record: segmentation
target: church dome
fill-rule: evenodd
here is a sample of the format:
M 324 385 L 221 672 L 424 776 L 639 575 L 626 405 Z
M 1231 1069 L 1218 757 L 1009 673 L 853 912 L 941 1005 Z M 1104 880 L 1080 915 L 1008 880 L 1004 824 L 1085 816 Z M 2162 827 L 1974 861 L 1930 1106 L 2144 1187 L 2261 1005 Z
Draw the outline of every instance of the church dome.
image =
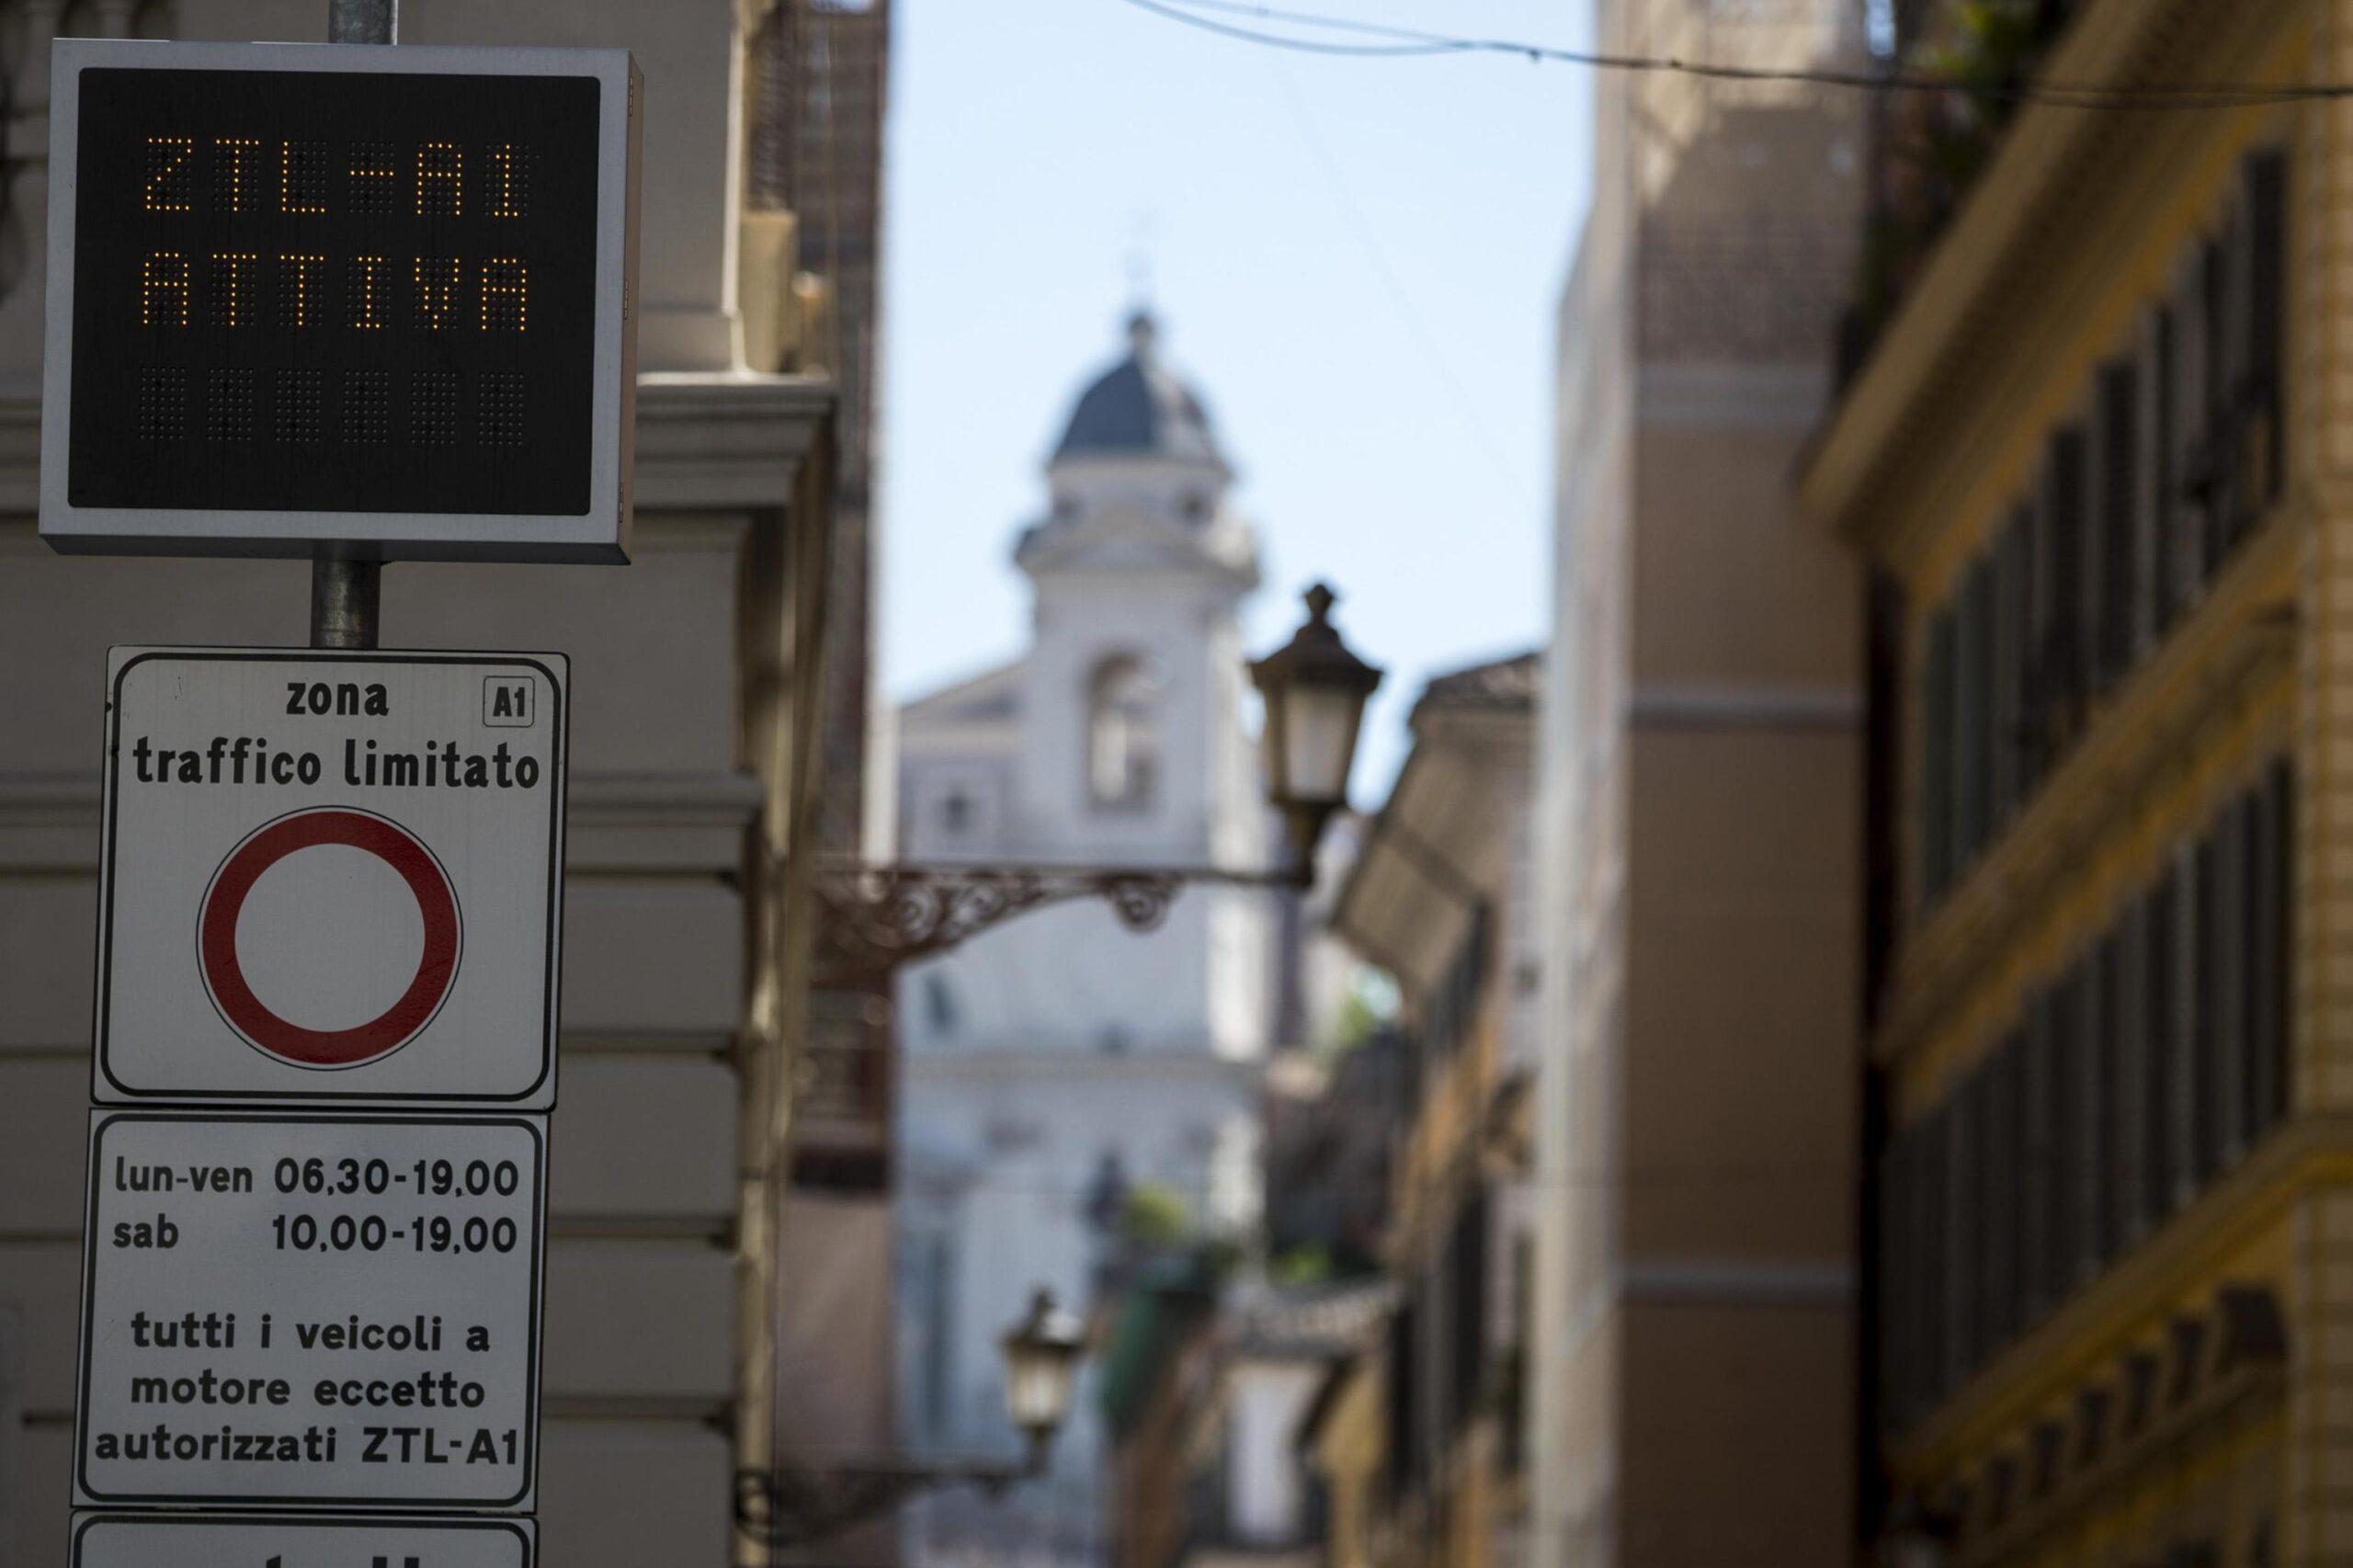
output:
M 1156 350 L 1157 326 L 1150 312 L 1139 311 L 1129 319 L 1130 353 L 1095 381 L 1081 395 L 1054 453 L 1054 460 L 1084 456 L 1159 457 L 1226 466 L 1211 433 L 1207 414 L 1196 394 L 1159 361 Z

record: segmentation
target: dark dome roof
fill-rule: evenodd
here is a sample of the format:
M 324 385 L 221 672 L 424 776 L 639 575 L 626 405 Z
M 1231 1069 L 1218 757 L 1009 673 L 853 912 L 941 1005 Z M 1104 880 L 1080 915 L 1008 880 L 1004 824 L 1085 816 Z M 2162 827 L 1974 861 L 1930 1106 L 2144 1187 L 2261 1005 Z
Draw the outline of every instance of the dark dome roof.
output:
M 1148 312 L 1139 312 L 1129 321 L 1130 353 L 1093 382 L 1080 397 L 1054 454 L 1055 460 L 1082 455 L 1159 456 L 1225 465 L 1211 433 L 1207 414 L 1194 392 L 1157 361 L 1155 323 Z

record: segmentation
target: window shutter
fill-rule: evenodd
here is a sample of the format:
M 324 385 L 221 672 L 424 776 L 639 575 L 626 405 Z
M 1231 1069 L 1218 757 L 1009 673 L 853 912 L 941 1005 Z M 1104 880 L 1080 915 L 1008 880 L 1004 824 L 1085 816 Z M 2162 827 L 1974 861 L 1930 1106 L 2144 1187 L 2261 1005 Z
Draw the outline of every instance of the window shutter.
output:
M 2207 351 L 2204 298 L 2205 261 L 2203 250 L 2193 250 L 2183 265 L 2169 313 L 2172 343 L 2169 408 L 2171 529 L 2175 556 L 2177 612 L 2195 603 L 2202 591 L 2210 563 L 2206 547 L 2205 489 L 2200 465 L 2209 420 Z
M 2178 355 L 2173 310 L 2168 302 L 2151 309 L 2144 323 L 2140 398 L 2142 408 L 2142 480 L 2137 495 L 2146 543 L 2146 600 L 2143 621 L 2146 644 L 2152 646 L 2170 629 L 2181 598 L 2181 568 L 2177 516 L 2181 507 L 2178 456 L 2174 434 L 2177 422 L 2173 401 Z
M 2272 798 L 2268 773 L 2243 799 L 2237 831 L 2242 868 L 2234 925 L 2244 938 L 2244 972 L 2239 993 L 2241 1006 L 2236 1137 L 2241 1149 L 2251 1150 L 2268 1129 L 2270 1094 L 2268 1063 L 2271 954 L 2277 940 L 2270 881 L 2272 870 L 2268 850 Z
M 2250 989 L 2256 1000 L 2256 1023 L 2249 1046 L 2256 1063 L 2256 1092 L 2251 1096 L 2252 1108 L 2266 1131 L 2284 1118 L 2291 1103 L 2291 1034 L 2294 934 L 2293 902 L 2295 835 L 2293 774 L 2288 762 L 2281 758 L 2268 770 L 2260 796 L 2259 846 L 2254 861 L 2261 872 L 2256 889 L 2257 960 Z
M 1948 1386 L 1948 1372 L 1956 1360 L 1950 1340 L 1951 1261 L 1959 1228 L 1950 1182 L 1950 1158 L 1953 1119 L 1950 1098 L 1922 1121 L 1916 1137 L 1915 1204 L 1915 1243 L 1912 1250 L 1914 1306 L 1919 1325 L 1918 1342 L 1908 1358 L 1915 1409 L 1931 1404 Z
M 2080 726 L 2087 690 L 2086 664 L 2089 648 L 2084 627 L 2085 496 L 2086 440 L 2081 424 L 2069 424 L 2052 435 L 2046 474 L 2048 563 L 2051 576 L 2042 676 L 2054 722 L 2045 755 L 2052 758 L 2063 752 Z
M 2099 687 L 2104 693 L 2132 667 L 2137 650 L 2137 611 L 2142 596 L 2141 510 L 2138 505 L 2138 367 L 2132 359 L 2111 360 L 2101 372 L 2097 411 L 2099 458 L 2096 470 L 2098 486 L 2098 539 L 2095 597 L 2099 652 Z
M 2203 346 L 2200 395 L 2204 413 L 2200 451 L 2203 460 L 2200 475 L 2205 493 L 2201 520 L 2201 582 L 2211 583 L 2221 565 L 2230 540 L 2231 508 L 2229 470 L 2231 454 L 2225 443 L 2230 429 L 2234 336 L 2232 326 L 2230 248 L 2225 233 L 2207 238 L 2198 249 L 2199 305 Z
M 2066 1261 L 2071 1284 L 2089 1278 L 2098 1255 L 2098 1195 L 2108 1137 L 2099 1101 L 2103 1081 L 2102 1040 L 2110 1002 L 2101 971 L 2111 945 L 2112 930 L 2080 959 L 2076 974 L 2079 1000 L 2075 1043 L 2069 1061 L 2066 1085 L 2069 1133 L 2063 1153 L 2063 1200 L 2070 1206 L 2074 1217 L 2070 1226 L 2071 1253 Z
M 2052 1104 L 2049 1089 L 2065 1011 L 2064 991 L 2052 988 L 2036 996 L 2029 1004 L 2023 1030 L 2004 1048 L 2014 1060 L 2018 1140 L 2017 1213 L 2018 1275 L 2016 1295 L 2022 1307 L 2009 1324 L 2013 1331 L 2037 1319 L 2052 1294 L 2055 1282 L 2050 1268 L 2053 1216 L 2047 1199 L 2050 1172 L 2054 1155 Z
M 2169 957 L 2167 1039 L 2171 1093 L 2172 1192 L 2167 1195 L 2166 1213 L 2182 1205 L 2196 1189 L 2203 1173 L 2200 1160 L 2199 1111 L 2203 1094 L 2197 1026 L 2199 991 L 2198 894 L 2200 879 L 2195 845 L 2178 846 L 2170 874 L 2166 939 Z
M 2103 935 L 2093 956 L 2091 999 L 2080 1084 L 2081 1142 L 2076 1153 L 2076 1173 L 2084 1207 L 2077 1277 L 2094 1274 L 2120 1247 L 2123 1214 L 2122 1184 L 2119 1179 L 2120 1131 L 2127 1121 L 2126 1096 L 2129 1086 L 2120 1071 L 2121 988 L 2123 978 L 2123 927 L 2118 925 Z
M 2217 883 L 2207 902 L 2214 918 L 2205 937 L 2211 948 L 2207 961 L 2217 993 L 2209 1009 L 2214 1030 L 2212 1049 L 2216 1072 L 2211 1093 L 2221 1166 L 2228 1169 L 2244 1153 L 2247 1145 L 2245 1105 L 2248 1075 L 2247 984 L 2252 931 L 2246 905 L 2247 869 L 2246 838 L 2253 808 L 2253 792 L 2242 791 L 2225 806 L 2214 828 L 2212 862 Z
M 2249 228 L 2249 341 L 2246 356 L 2256 421 L 2253 435 L 2256 505 L 2266 508 L 2284 494 L 2286 392 L 2284 370 L 2285 313 L 2289 284 L 2287 245 L 2287 156 L 2281 149 L 2274 148 L 2257 152 L 2248 158 L 2245 177 Z
M 1420 1481 L 1418 1372 L 1420 1327 L 1415 1298 L 1419 1292 L 1410 1289 L 1389 1320 L 1384 1391 L 1388 1431 L 1385 1448 L 1386 1478 L 1392 1499 L 1410 1494 Z
M 1949 607 L 1931 621 L 1920 709 L 1922 738 L 1918 786 L 1923 901 L 1932 905 L 1945 891 L 1952 869 L 1951 807 L 1954 770 L 1952 735 L 1955 659 L 1954 617 Z
M 2086 709 L 2106 692 L 2109 683 L 2108 653 L 2104 642 L 2110 589 L 2107 515 L 2108 476 L 2105 471 L 2106 419 L 2104 375 L 2096 371 L 2075 426 L 2083 431 L 2084 451 L 2081 472 L 2081 550 L 2076 610 L 2079 626 L 2079 692 Z
M 2251 528 L 2258 500 L 2250 481 L 2257 478 L 2255 442 L 2259 433 L 2252 402 L 2253 289 L 2252 224 L 2243 166 L 2240 183 L 2214 245 L 2218 273 L 2211 284 L 2218 313 L 2216 329 L 2220 346 L 2215 387 L 2218 435 L 2223 443 L 2217 460 L 2219 548 L 2225 555 Z
M 1984 1344 L 1982 1290 L 1986 1275 L 1988 1248 L 1985 1204 L 1982 1201 L 1987 1178 L 1986 1108 L 1990 1100 L 1983 1069 L 1961 1089 L 1954 1109 L 1948 1158 L 1953 1221 L 1946 1271 L 1949 1361 L 1944 1387 L 1955 1386 L 1975 1368 Z
M 2075 1282 L 2082 1252 L 2080 1237 L 2084 1208 L 2079 1162 L 2084 1143 L 2079 1108 L 2084 1060 L 2089 1055 L 2087 1028 L 2094 1023 L 2095 992 L 2091 956 L 2086 954 L 2072 964 L 2061 986 L 2051 1051 L 2042 1078 L 2048 1145 L 2033 1205 L 2046 1215 L 2045 1260 L 2042 1269 L 2043 1301 L 2046 1308 L 2066 1299 Z
M 2191 1085 L 2188 1097 L 2192 1129 L 2190 1191 L 2200 1190 L 2221 1169 L 2225 1108 L 2222 1094 L 2225 1078 L 2224 1023 L 2227 1017 L 2227 992 L 2222 958 L 2227 946 L 2222 927 L 2225 887 L 2220 819 L 2192 848 L 2190 954 Z
M 2021 645 L 2018 653 L 2019 711 L 2018 731 L 2014 740 L 2018 755 L 2020 800 L 2029 799 L 2044 775 L 2049 762 L 2052 709 L 2044 647 L 2050 633 L 2052 575 L 2049 557 L 2049 520 L 2042 483 L 2039 478 L 2018 510 L 2018 520 L 2022 562 L 2020 573 Z
M 2169 867 L 2146 901 L 2142 926 L 2142 990 L 2145 1010 L 2140 1033 L 2142 1087 L 2137 1108 L 2142 1120 L 2143 1162 L 2140 1214 L 2144 1225 L 2154 1226 L 2171 1212 L 2175 1197 L 2177 1132 L 2175 1102 L 2177 937 L 2174 928 L 2177 885 Z
M 2015 1034 L 2002 1042 L 1987 1071 L 1993 1105 L 1989 1119 L 1990 1255 L 1987 1280 L 1990 1309 L 1988 1351 L 2008 1343 L 2020 1326 L 2024 1283 L 2023 1253 L 2023 1052 L 2021 1038 Z
M 2027 799 L 2029 778 L 2027 750 L 2028 640 L 2032 613 L 2031 541 L 2027 509 L 2018 508 L 2001 533 L 1995 548 L 1994 668 L 1992 718 L 1993 775 L 1993 815 L 1997 825 L 2006 823 Z
M 1905 1131 L 1890 1138 L 1881 1164 L 1877 1220 L 1878 1269 L 1877 1273 L 1879 1421 L 1882 1430 L 1899 1430 L 1914 1404 L 1907 1374 L 1909 1347 L 1915 1344 L 1923 1326 L 1917 1318 L 1910 1251 L 1915 1237 L 1914 1174 L 1917 1146 L 1916 1134 Z
M 1956 698 L 1953 724 L 1957 770 L 1952 873 L 1957 880 L 1975 859 L 1989 837 L 1992 772 L 1991 684 L 1994 672 L 1993 645 L 1994 576 L 1991 560 L 1980 559 L 1965 578 L 1959 599 L 1960 622 L 1956 635 Z

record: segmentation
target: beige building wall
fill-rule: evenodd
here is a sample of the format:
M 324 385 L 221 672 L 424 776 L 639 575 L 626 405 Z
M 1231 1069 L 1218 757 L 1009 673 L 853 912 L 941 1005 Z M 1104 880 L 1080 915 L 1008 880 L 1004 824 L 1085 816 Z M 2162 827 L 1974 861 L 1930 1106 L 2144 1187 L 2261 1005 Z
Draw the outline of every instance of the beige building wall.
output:
M 1616 78 L 1597 83 L 1595 201 L 1561 311 L 1555 627 L 1543 747 L 1542 850 L 1549 873 L 1537 1183 L 1561 1194 L 1539 1226 L 1537 1382 L 1531 1403 L 1531 1561 L 1564 1564 L 1816 1564 L 1842 1559 L 1851 1532 L 1852 1152 L 1858 1057 L 1860 585 L 1850 566 L 1802 530 L 1787 496 L 1791 465 L 1827 397 L 1835 312 L 1856 234 L 1862 126 L 1853 105 L 1768 89 Z M 1811 62 L 1853 51 L 1859 9 L 1832 0 L 1738 9 L 1667 0 L 1618 0 L 1598 8 L 1601 48 L 1763 65 Z
M 771 851 L 790 838 L 795 639 L 812 619 L 792 603 L 824 513 L 790 506 L 823 448 L 824 384 L 741 371 L 734 342 L 737 278 L 737 8 L 732 0 L 673 0 L 656 17 L 628 0 L 405 0 L 402 35 L 409 42 L 525 42 L 630 46 L 645 74 L 645 210 L 635 564 L 625 568 L 393 566 L 385 573 L 383 645 L 564 650 L 573 655 L 574 717 L 560 1103 L 553 1120 L 540 1516 L 544 1561 L 571 1565 L 727 1562 L 733 1470 L 764 1457 L 768 1308 L 776 1285 L 767 1218 L 793 984 Z M 63 33 L 318 40 L 325 0 L 181 0 L 176 5 L 23 0 L 0 10 L 0 61 L 12 88 L 0 173 L 0 1564 L 51 1568 L 64 1562 L 95 914 L 102 665 L 119 642 L 302 644 L 309 573 L 303 563 L 58 558 L 34 532 L 48 38 Z

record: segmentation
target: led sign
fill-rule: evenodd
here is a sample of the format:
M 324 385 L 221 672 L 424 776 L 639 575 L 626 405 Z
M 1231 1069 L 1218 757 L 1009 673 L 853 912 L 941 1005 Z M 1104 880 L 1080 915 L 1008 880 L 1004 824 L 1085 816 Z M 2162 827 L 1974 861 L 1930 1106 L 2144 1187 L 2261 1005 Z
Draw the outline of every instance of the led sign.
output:
M 635 163 L 633 68 L 620 51 L 198 45 L 59 41 L 55 52 L 51 285 L 41 528 L 57 549 L 308 555 L 325 545 L 390 558 L 623 560 L 633 351 L 628 313 Z

